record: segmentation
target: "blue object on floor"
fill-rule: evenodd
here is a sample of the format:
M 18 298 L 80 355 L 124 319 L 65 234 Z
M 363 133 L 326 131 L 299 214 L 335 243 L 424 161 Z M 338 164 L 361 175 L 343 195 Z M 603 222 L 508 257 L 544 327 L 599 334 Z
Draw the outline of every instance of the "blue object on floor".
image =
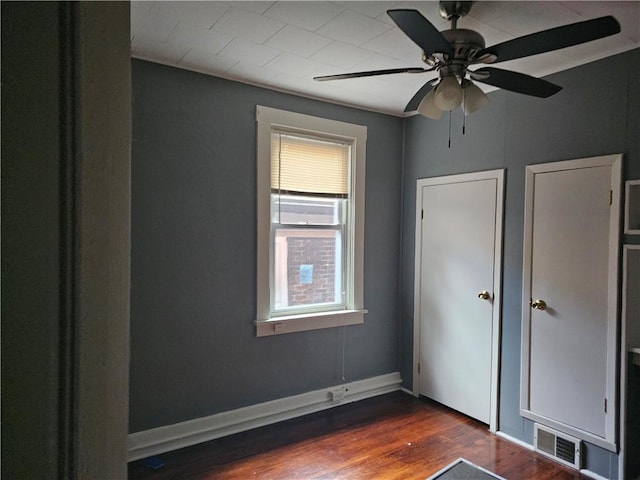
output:
M 143 460 L 143 465 L 148 468 L 150 468 L 156 470 L 164 466 L 166 464 L 165 463 L 161 458 L 157 457 L 149 457 Z

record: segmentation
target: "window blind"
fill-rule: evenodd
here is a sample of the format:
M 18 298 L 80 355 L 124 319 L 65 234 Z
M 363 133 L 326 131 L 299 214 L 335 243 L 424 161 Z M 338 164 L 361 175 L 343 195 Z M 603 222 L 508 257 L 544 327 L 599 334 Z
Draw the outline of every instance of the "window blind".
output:
M 346 144 L 293 135 L 280 132 L 271 132 L 271 189 L 273 193 L 301 194 L 315 196 L 325 196 L 343 198 L 347 198 L 349 193 L 349 171 L 350 145 Z

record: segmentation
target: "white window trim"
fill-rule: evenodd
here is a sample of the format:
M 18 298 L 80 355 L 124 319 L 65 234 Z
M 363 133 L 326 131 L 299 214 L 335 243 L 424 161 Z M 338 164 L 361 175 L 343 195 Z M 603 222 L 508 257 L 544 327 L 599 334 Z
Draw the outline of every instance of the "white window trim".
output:
M 258 337 L 364 323 L 364 316 L 367 312 L 363 304 L 364 234 L 365 168 L 367 128 L 364 126 L 316 117 L 257 105 L 256 112 L 257 134 L 257 306 L 256 333 Z M 273 128 L 295 132 L 309 133 L 352 141 L 351 182 L 351 197 L 349 215 L 353 219 L 350 243 L 352 265 L 347 270 L 346 284 L 348 288 L 347 299 L 347 309 L 324 312 L 271 317 L 270 280 L 270 204 L 271 186 L 270 173 L 271 163 L 270 156 L 271 132 Z

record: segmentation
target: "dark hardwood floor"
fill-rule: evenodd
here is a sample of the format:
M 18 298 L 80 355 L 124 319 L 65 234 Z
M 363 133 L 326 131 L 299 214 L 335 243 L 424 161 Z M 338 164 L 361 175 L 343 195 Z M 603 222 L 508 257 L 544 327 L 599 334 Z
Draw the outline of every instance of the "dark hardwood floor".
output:
M 550 480 L 585 479 L 579 473 L 488 432 L 487 426 L 424 398 L 417 399 L 403 392 L 396 392 L 230 436 L 158 456 L 165 460 L 165 466 L 157 470 L 147 469 L 140 461 L 129 464 L 129 479 L 283 479 L 287 480 L 320 479 L 425 479 L 460 456 L 509 480 Z

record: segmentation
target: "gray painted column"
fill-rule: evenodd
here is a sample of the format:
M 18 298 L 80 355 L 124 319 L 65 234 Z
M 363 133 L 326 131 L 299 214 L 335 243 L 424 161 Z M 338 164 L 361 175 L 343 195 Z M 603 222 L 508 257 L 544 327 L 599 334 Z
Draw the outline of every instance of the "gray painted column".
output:
M 76 119 L 77 129 L 76 266 L 77 270 L 76 327 L 77 348 L 75 361 L 77 393 L 76 473 L 79 478 L 126 478 L 128 415 L 129 315 L 130 267 L 130 200 L 131 80 L 129 2 L 80 2 L 77 28 L 78 38 L 77 101 Z
M 60 112 L 59 98 L 59 9 L 54 2 L 39 4 L 3 1 L 2 8 L 2 260 L 2 473 L 5 478 L 57 478 L 58 459 L 59 365 L 59 332 L 60 216 L 59 205 L 60 189 L 59 172 L 61 161 L 59 120 Z
M 8 478 L 65 478 L 118 479 L 127 477 L 130 238 L 131 73 L 129 43 L 129 4 L 124 2 L 67 3 L 45 2 L 2 2 L 2 446 L 2 474 Z

